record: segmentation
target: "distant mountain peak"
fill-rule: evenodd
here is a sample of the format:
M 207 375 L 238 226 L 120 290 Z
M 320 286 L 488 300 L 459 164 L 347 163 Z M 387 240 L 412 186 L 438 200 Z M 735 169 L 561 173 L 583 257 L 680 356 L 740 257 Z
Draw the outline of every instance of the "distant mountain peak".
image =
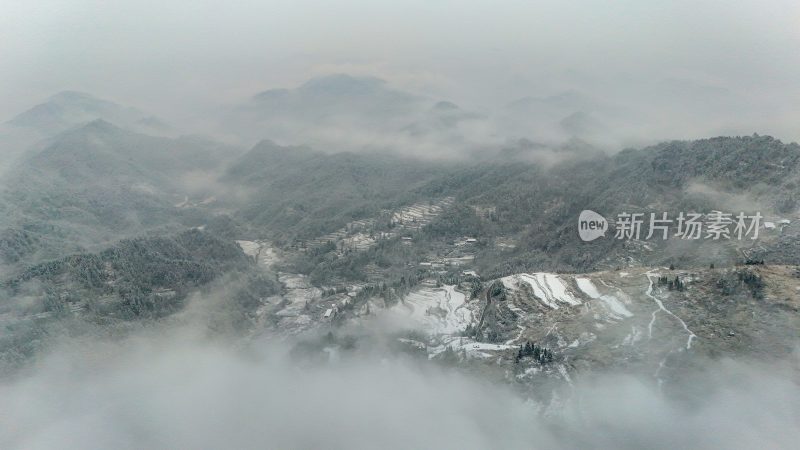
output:
M 49 101 L 65 101 L 86 100 L 103 101 L 92 95 L 86 92 L 69 90 L 65 90 L 57 93 L 48 98 Z
M 135 130 L 142 129 L 149 131 L 159 131 L 158 119 L 131 107 L 124 106 L 108 100 L 102 99 L 81 91 L 65 90 L 52 95 L 43 102 L 21 113 L 12 119 L 8 123 L 15 126 L 34 130 L 45 136 L 53 136 L 59 133 L 99 119 L 107 121 L 122 127 L 128 127 Z
M 576 90 L 566 90 L 548 96 L 538 97 L 527 96 L 516 100 L 507 105 L 508 108 L 516 109 L 520 109 L 543 106 L 577 108 L 583 108 L 594 103 L 592 99 L 586 95 Z
M 90 131 L 121 131 L 121 129 L 115 125 L 108 121 L 101 118 L 98 118 L 87 123 L 81 128 Z
M 356 76 L 345 74 L 332 74 L 313 78 L 305 82 L 299 89 L 306 91 L 331 93 L 340 94 L 347 94 L 368 93 L 385 87 L 386 82 L 380 78 L 369 76 Z

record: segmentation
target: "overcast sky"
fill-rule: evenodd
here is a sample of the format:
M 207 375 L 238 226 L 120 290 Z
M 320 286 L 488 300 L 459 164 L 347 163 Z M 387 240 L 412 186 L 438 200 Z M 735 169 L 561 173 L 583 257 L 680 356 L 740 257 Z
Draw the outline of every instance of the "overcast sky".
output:
M 705 90 L 734 98 L 724 120 L 753 125 L 753 131 L 772 132 L 786 139 L 798 139 L 800 87 L 800 3 L 790 0 L 754 1 L 642 1 L 464 1 L 446 0 L 362 1 L 249 1 L 55 0 L 33 1 L 0 0 L 0 118 L 6 119 L 58 91 L 68 89 L 84 91 L 172 118 L 239 101 L 270 87 L 295 86 L 313 75 L 337 72 L 378 75 L 397 86 L 461 102 L 472 107 L 494 108 L 526 95 L 548 95 L 568 88 L 623 102 L 660 102 L 664 80 L 677 80 L 681 88 Z

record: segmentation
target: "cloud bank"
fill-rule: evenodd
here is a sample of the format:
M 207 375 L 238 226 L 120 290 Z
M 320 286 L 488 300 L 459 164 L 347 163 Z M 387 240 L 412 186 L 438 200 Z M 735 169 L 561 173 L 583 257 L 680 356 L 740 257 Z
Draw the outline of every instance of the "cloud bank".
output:
M 711 448 L 789 448 L 800 436 L 800 396 L 797 359 L 774 367 L 760 367 L 727 360 L 718 362 L 662 392 L 650 381 L 627 375 L 611 374 L 580 380 L 567 398 L 554 397 L 546 404 L 528 399 L 505 387 L 476 379 L 459 371 L 418 363 L 396 356 L 357 355 L 309 365 L 298 361 L 268 341 L 255 341 L 246 346 L 206 338 L 197 330 L 146 330 L 114 343 L 68 341 L 28 370 L 22 378 L 2 381 L 0 393 L 4 406 L 0 421 L 0 446 L 10 449 L 203 448 L 339 448 L 346 449 L 463 448 Z

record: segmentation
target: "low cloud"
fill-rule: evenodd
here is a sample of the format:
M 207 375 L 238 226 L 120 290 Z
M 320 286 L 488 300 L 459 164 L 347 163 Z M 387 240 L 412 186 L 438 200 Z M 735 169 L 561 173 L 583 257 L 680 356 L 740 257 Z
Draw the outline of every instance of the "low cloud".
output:
M 117 342 L 66 340 L 48 356 L 42 358 L 18 379 L 5 379 L 0 386 L 4 406 L 0 421 L 0 446 L 10 449 L 203 448 L 389 448 L 788 448 L 800 438 L 800 396 L 797 359 L 771 367 L 728 361 L 717 362 L 686 378 L 684 385 L 666 385 L 662 392 L 651 380 L 612 374 L 579 380 L 569 394 L 546 402 L 530 400 L 507 387 L 491 384 L 458 371 L 391 355 L 357 354 L 323 363 L 299 362 L 273 340 L 252 340 L 247 346 L 238 341 L 211 339 L 197 327 L 172 327 L 168 330 L 157 327 L 139 332 Z
M 744 212 L 754 212 L 758 211 L 767 212 L 767 205 L 754 198 L 753 191 L 757 191 L 757 187 L 748 192 L 730 192 L 707 183 L 695 180 L 689 183 L 685 189 L 686 193 L 697 197 L 708 203 L 715 209 L 725 212 L 733 213 Z

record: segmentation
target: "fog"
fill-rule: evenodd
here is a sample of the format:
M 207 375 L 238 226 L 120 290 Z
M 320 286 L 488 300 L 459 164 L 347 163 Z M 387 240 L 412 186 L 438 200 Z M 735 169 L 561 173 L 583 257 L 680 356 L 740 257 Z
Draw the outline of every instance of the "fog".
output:
M 0 20 L 0 38 L 2 102 L 0 116 L 7 119 L 61 90 L 80 90 L 155 114 L 190 131 L 205 131 L 223 115 L 268 88 L 296 88 L 310 78 L 337 73 L 379 77 L 395 88 L 437 100 L 451 100 L 466 110 L 485 114 L 491 125 L 471 125 L 478 146 L 521 137 L 547 142 L 571 137 L 580 127 L 579 137 L 611 150 L 665 139 L 705 137 L 722 134 L 771 134 L 788 141 L 797 140 L 800 63 L 800 35 L 796 28 L 800 7 L 791 1 L 696 2 L 580 1 L 502 2 L 413 1 L 400 3 L 355 1 L 337 2 L 308 1 L 290 2 L 143 1 L 104 2 L 51 0 L 42 2 L 6 2 Z M 362 130 L 349 144 L 381 147 L 390 136 L 374 136 L 375 130 Z M 341 127 L 313 129 L 323 142 L 341 142 L 341 133 L 359 130 Z M 508 104 L 543 99 L 548 108 L 510 114 Z M 428 153 L 440 143 L 436 139 L 400 144 L 412 154 Z M 563 111 L 547 101 L 567 93 L 586 100 Z M 292 137 L 292 143 L 303 143 L 303 135 Z
M 293 1 L 0 0 L 0 398 L 0 449 L 329 448 L 333 449 L 640 448 L 788 448 L 800 439 L 800 353 L 796 330 L 798 269 L 772 262 L 797 263 L 798 147 L 756 137 L 612 158 L 602 156 L 675 139 L 768 134 L 786 143 L 800 140 L 800 2 L 785 0 L 758 1 L 524 0 Z M 578 242 L 572 209 L 634 210 L 703 206 L 732 213 L 757 211 L 781 226 L 763 230 L 767 263 L 755 264 L 743 247 L 676 239 L 657 246 Z M 582 284 L 513 288 L 493 277 L 554 269 L 593 270 L 601 293 L 572 303 Z M 398 338 L 425 334 L 386 310 L 424 289 L 428 298 L 408 310 L 449 321 L 449 332 L 403 349 Z M 635 318 L 586 312 L 618 287 L 643 296 L 649 309 Z M 534 360 L 513 348 L 528 339 L 559 356 Z M 724 164 L 694 155 L 706 149 L 739 157 Z M 679 347 L 653 351 L 676 340 L 667 314 L 681 323 Z M 492 349 L 469 361 L 465 345 Z M 688 165 L 697 166 L 697 179 L 681 180 Z M 554 331 L 559 325 L 575 335 L 572 344 Z M 690 353 L 684 331 L 701 343 Z M 740 184 L 719 181 L 744 174 Z M 341 152 L 381 154 L 332 157 Z
M 359 352 L 347 358 L 332 358 L 329 362 L 305 363 L 289 356 L 286 347 L 257 339 L 244 346 L 225 339 L 212 339 L 197 326 L 174 326 L 152 327 L 116 341 L 67 339 L 18 377 L 0 383 L 3 413 L 0 417 L 0 447 L 11 449 L 68 448 L 96 449 L 113 448 L 392 448 L 787 448 L 800 437 L 800 400 L 797 358 L 779 366 L 750 365 L 723 359 L 684 379 L 686 385 L 660 391 L 653 381 L 628 375 L 598 374 L 577 383 L 569 396 L 542 403 L 452 369 L 416 362 L 396 355 Z

